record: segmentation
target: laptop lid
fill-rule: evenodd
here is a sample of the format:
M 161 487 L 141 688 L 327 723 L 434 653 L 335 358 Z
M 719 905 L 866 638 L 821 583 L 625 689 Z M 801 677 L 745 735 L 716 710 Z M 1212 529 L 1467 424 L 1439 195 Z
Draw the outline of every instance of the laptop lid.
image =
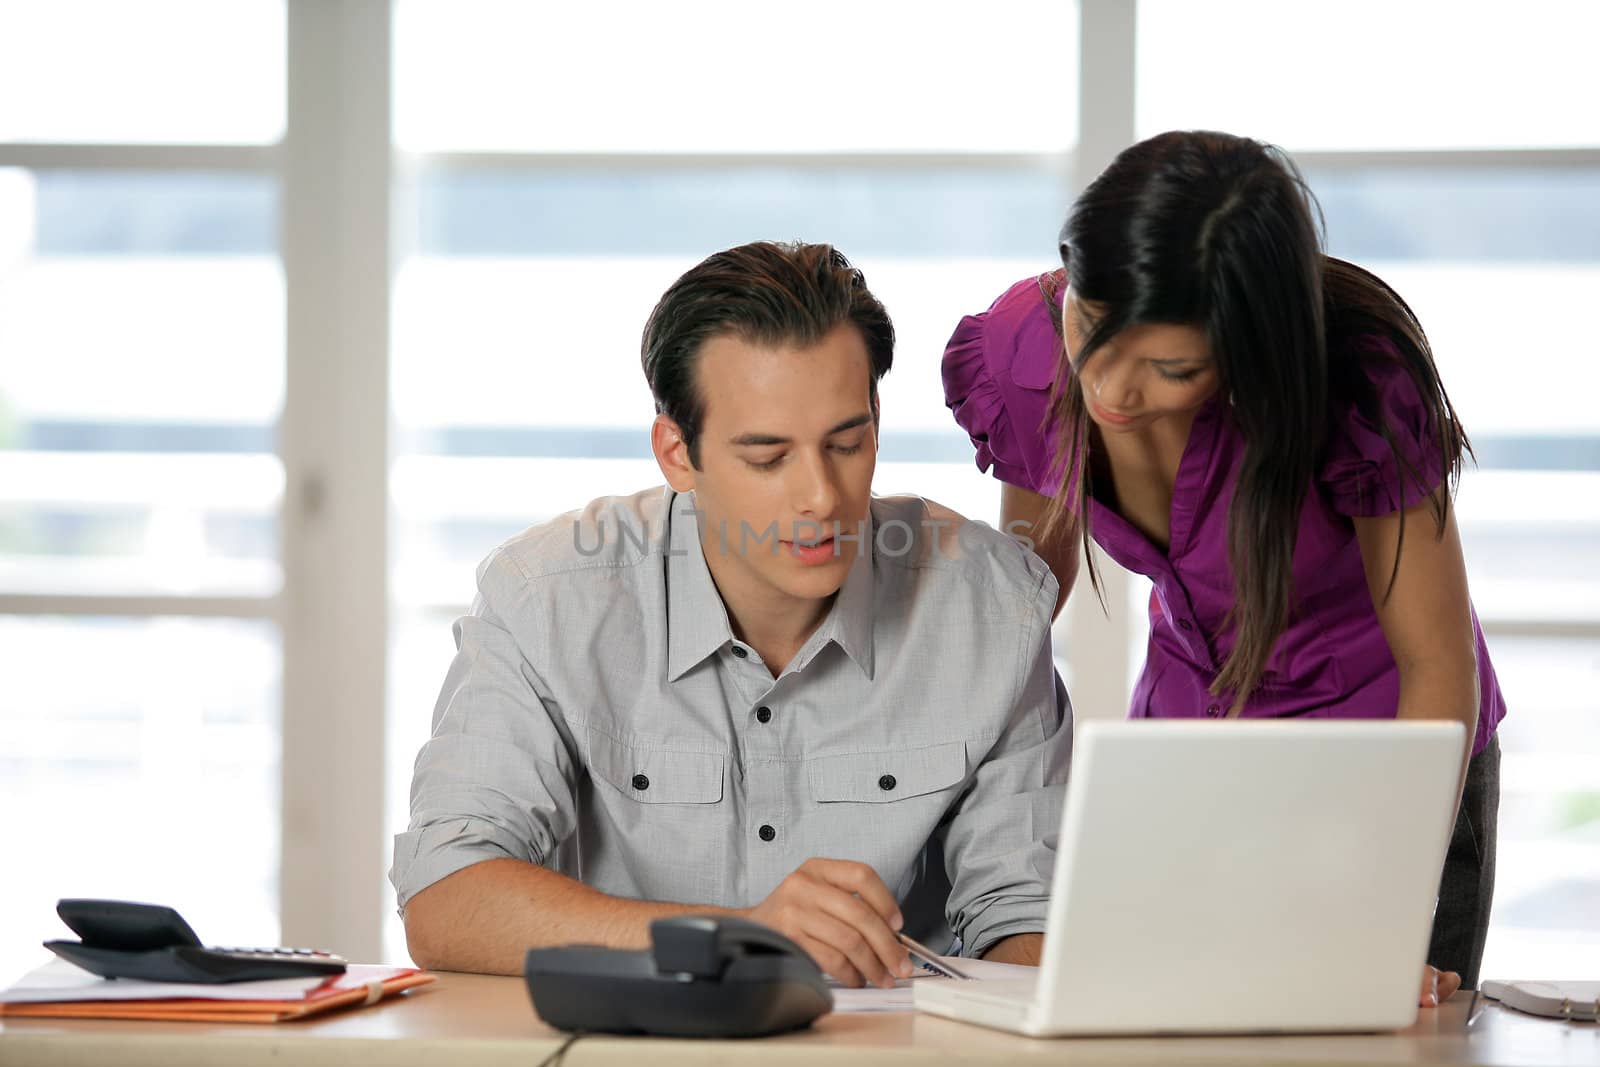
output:
M 1029 1033 L 1389 1029 L 1412 1023 L 1444 857 L 1455 814 L 1457 777 L 1466 736 L 1461 723 L 1309 720 L 1204 721 L 1143 720 L 1080 725 L 1057 856 L 1043 963 Z

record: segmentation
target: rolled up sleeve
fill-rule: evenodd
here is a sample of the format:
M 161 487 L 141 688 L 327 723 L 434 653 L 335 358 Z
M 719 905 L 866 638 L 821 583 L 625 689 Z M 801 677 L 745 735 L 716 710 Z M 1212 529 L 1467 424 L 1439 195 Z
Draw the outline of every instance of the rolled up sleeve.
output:
M 496 607 L 494 592 L 516 582 L 493 556 L 479 574 L 479 595 L 471 613 L 454 624 L 457 653 L 448 672 L 434 713 L 432 734 L 417 756 L 411 790 L 409 828 L 395 837 L 391 879 L 402 914 L 411 896 L 458 870 L 489 859 L 510 858 L 541 865 L 575 827 L 576 760 L 570 734 L 540 692 L 539 679 Z
M 946 913 L 953 931 L 961 938 L 963 955 L 978 957 L 1003 938 L 1022 933 L 1042 933 L 1045 928 L 1060 820 L 1071 754 L 1072 712 L 1067 694 L 1053 666 L 1048 613 L 1055 600 L 1055 583 L 1046 570 L 1034 603 L 1027 606 L 1031 621 L 1024 629 L 1016 675 L 1020 682 L 1005 729 L 975 769 L 971 786 L 944 825 L 944 855 L 951 884 Z

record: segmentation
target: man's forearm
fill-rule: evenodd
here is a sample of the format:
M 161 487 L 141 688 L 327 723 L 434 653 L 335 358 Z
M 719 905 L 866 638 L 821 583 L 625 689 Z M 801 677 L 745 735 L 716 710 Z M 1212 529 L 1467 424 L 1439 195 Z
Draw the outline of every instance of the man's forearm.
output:
M 982 958 L 989 961 L 1038 966 L 1042 960 L 1043 942 L 1044 935 L 1039 933 L 1011 935 L 997 942 L 984 952 Z
M 521 974 L 524 954 L 530 948 L 578 942 L 624 948 L 641 948 L 649 945 L 648 924 L 656 918 L 689 913 L 733 915 L 732 909 L 631 900 L 610 896 L 548 869 L 513 859 L 492 859 L 464 868 L 419 892 L 408 901 L 404 916 L 409 951 L 417 965 L 433 969 L 503 974 Z

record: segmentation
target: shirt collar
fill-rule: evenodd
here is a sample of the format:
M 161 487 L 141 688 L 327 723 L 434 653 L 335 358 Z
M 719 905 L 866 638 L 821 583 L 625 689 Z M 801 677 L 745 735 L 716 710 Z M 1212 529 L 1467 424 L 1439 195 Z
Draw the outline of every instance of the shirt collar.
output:
M 726 610 L 709 571 L 700 537 L 694 494 L 679 494 L 669 488 L 667 492 L 666 591 L 668 631 L 667 638 L 667 660 L 668 682 L 674 681 L 734 638 Z
M 666 585 L 667 615 L 667 681 L 674 682 L 734 638 L 727 613 L 705 560 L 693 495 L 667 490 Z M 802 669 L 829 640 L 837 644 L 870 680 L 874 672 L 873 611 L 875 590 L 873 557 L 874 527 L 869 516 L 853 563 L 826 617 L 790 668 Z
M 875 584 L 873 552 L 875 542 L 873 525 L 870 515 L 862 531 L 856 557 L 825 619 L 808 645 L 813 650 L 819 650 L 830 640 L 837 644 L 870 681 L 874 675 L 874 646 L 873 635 Z M 814 655 L 814 651 L 805 655 L 798 666 L 803 667 Z

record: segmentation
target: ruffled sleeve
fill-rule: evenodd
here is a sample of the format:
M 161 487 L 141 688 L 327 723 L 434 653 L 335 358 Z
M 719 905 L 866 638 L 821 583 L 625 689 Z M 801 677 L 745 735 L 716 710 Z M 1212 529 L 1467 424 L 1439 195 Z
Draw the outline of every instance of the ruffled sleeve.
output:
M 1054 440 L 1045 425 L 1049 415 L 1049 393 L 1057 369 L 1060 341 L 1036 277 L 1013 284 L 985 313 L 962 317 L 946 348 L 941 365 L 946 404 L 974 444 L 978 469 L 991 471 L 1001 481 L 1051 496 L 1057 489 L 1050 476 Z
M 1437 438 L 1438 434 L 1416 385 L 1388 341 L 1377 337 L 1364 339 L 1348 357 L 1360 359 L 1362 371 L 1370 382 L 1375 405 L 1371 413 L 1363 413 L 1352 403 L 1334 428 L 1319 479 L 1335 511 L 1352 517 L 1370 517 L 1392 514 L 1419 504 L 1443 483 L 1446 473 Z M 1411 467 L 1409 471 L 1396 461 L 1396 453 Z M 1382 426 L 1386 426 L 1394 446 L 1385 438 Z

